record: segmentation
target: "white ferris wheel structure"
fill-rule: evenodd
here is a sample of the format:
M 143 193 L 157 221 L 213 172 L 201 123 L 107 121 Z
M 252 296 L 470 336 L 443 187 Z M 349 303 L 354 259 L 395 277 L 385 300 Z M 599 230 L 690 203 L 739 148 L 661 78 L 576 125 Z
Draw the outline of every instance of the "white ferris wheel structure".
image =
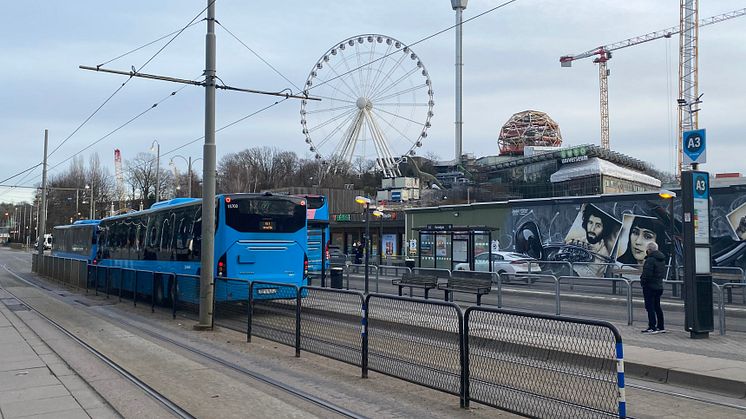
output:
M 402 176 L 398 165 L 408 156 L 413 156 L 426 138 L 433 112 L 434 103 L 432 85 L 428 72 L 419 57 L 407 46 L 392 37 L 376 34 L 366 34 L 352 37 L 338 43 L 324 53 L 313 67 L 304 86 L 304 93 L 321 99 L 321 101 L 301 101 L 301 124 L 306 143 L 316 159 L 324 161 L 339 161 L 352 164 L 359 160 L 374 161 L 376 169 L 381 171 L 385 177 Z

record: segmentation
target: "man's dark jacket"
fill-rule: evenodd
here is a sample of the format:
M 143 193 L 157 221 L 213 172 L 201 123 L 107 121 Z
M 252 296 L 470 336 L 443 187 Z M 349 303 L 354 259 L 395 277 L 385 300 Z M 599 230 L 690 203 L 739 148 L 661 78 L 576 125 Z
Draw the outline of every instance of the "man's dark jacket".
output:
M 641 286 L 654 290 L 663 290 L 663 280 L 666 274 L 665 255 L 659 251 L 655 251 L 646 256 L 643 266 L 642 273 L 640 277 L 641 281 Z

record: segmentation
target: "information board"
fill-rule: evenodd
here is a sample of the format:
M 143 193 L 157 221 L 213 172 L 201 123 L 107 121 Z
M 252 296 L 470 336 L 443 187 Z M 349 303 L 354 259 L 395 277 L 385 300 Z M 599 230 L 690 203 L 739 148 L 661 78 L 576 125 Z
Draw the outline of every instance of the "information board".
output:
M 692 185 L 693 191 L 693 214 L 694 234 L 695 244 L 710 244 L 709 197 L 709 177 L 708 173 L 702 172 L 697 172 L 694 176 Z

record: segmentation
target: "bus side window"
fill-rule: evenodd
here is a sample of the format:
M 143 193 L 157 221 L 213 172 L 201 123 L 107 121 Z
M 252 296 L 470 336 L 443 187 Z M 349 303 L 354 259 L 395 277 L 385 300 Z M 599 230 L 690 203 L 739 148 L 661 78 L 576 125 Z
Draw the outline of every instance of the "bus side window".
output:
M 147 224 L 147 234 L 143 258 L 145 260 L 156 260 L 157 258 L 156 253 L 157 249 L 158 237 L 158 224 L 156 215 L 152 215 L 148 217 Z
M 137 255 L 136 259 L 141 260 L 143 259 L 144 251 L 146 242 L 147 222 L 147 217 L 139 217 L 137 220 L 137 226 L 138 226 L 136 243 L 137 247 Z
M 191 230 L 193 221 L 191 208 L 185 208 L 178 212 L 175 235 L 176 259 L 182 261 L 190 260 L 189 259 L 191 240 Z
M 201 261 L 201 226 L 202 222 L 201 215 L 201 205 L 198 205 L 193 211 L 193 220 L 191 228 L 191 237 L 192 239 L 190 247 L 191 249 L 191 259 L 195 261 Z

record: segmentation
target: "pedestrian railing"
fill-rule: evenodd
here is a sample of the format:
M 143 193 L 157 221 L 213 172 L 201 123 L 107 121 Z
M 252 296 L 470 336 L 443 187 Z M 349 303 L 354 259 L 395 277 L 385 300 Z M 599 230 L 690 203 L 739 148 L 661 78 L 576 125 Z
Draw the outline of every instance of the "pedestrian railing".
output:
M 633 311 L 632 284 L 640 281 L 635 279 L 615 278 L 587 277 L 562 276 L 558 278 L 558 282 L 566 281 L 567 282 L 579 280 L 602 281 L 607 281 L 611 283 L 624 283 L 626 287 L 626 291 L 627 325 L 633 325 Z
M 357 366 L 362 367 L 363 343 L 361 337 L 362 309 L 365 299 L 364 294 L 360 292 L 316 287 L 301 287 L 299 293 L 300 324 L 299 349 L 334 359 Z
M 399 277 L 405 273 L 412 273 L 412 268 L 401 266 L 377 265 L 378 271 L 380 276 L 390 276 Z
M 465 360 L 464 397 L 467 408 L 471 400 L 529 417 L 564 418 L 626 417 L 626 404 L 624 386 L 623 350 L 621 335 L 614 326 L 606 322 L 470 306 L 465 312 Z
M 350 275 L 353 273 L 361 275 L 365 275 L 366 269 L 366 264 L 347 264 L 345 267 L 345 274 L 347 282 L 346 289 L 350 290 Z M 379 292 L 379 284 L 380 278 L 379 271 L 379 267 L 375 265 L 367 264 L 367 269 L 370 281 L 370 276 L 372 273 L 375 287 L 375 292 Z
M 452 271 L 448 269 L 440 268 L 428 268 L 416 267 L 412 269 L 412 273 L 417 274 L 427 275 L 431 275 L 440 278 L 444 278 L 446 279 L 452 277 Z
M 467 407 L 470 400 L 493 405 L 518 413 L 530 414 L 536 410 L 525 410 L 525 400 L 542 400 L 549 412 L 553 403 L 562 406 L 562 412 L 607 415 L 617 395 L 603 391 L 611 380 L 604 375 L 608 362 L 605 357 L 574 353 L 564 346 L 580 338 L 586 339 L 577 345 L 596 349 L 615 345 L 613 335 L 604 344 L 600 338 L 594 341 L 576 331 L 578 320 L 497 309 L 471 309 L 473 320 L 464 317 L 460 307 L 453 303 L 381 294 L 364 295 L 360 292 L 255 281 L 249 282 L 228 278 L 215 278 L 215 316 L 225 326 L 247 330 L 247 341 L 256 336 L 293 347 L 297 357 L 303 350 L 359 366 L 364 378 L 370 369 L 460 397 L 460 406 Z M 197 311 L 200 298 L 199 276 L 88 265 L 86 285 L 108 297 L 131 298 L 135 305 L 138 301 L 170 308 L 174 317 L 177 310 L 187 314 Z M 528 376 L 510 376 L 511 370 L 483 369 L 481 362 L 491 359 L 496 363 L 515 358 L 517 348 L 524 358 L 512 368 L 519 366 L 526 371 L 544 371 L 548 378 L 564 377 L 563 385 L 583 386 L 590 389 L 587 397 L 579 397 L 580 391 L 549 389 L 541 381 L 530 395 L 530 389 L 515 390 Z M 526 333 L 525 325 L 494 330 L 495 317 L 520 316 L 526 324 L 543 324 L 533 328 L 554 342 L 548 342 Z M 73 271 L 62 267 L 59 261 L 38 259 L 36 266 L 40 271 L 47 265 L 50 272 L 70 279 Z M 493 401 L 504 392 L 507 378 L 519 380 L 510 384 L 512 398 L 504 399 L 500 406 Z M 533 279 L 560 282 L 560 278 L 550 275 L 530 274 Z M 594 358 L 598 369 L 591 373 L 578 367 L 587 365 Z M 481 275 L 490 275 L 499 289 L 501 281 L 499 274 L 477 271 Z M 450 271 L 442 270 L 440 275 L 450 275 Z M 560 334 L 563 327 L 572 333 Z M 624 411 L 620 408 L 618 415 L 624 417 Z M 512 337 L 493 335 L 498 332 Z M 561 322 L 564 326 L 550 327 Z M 621 340 L 617 343 L 621 354 Z
M 718 297 L 718 308 L 719 330 L 720 335 L 726 335 L 726 292 L 729 296 L 731 294 L 727 292 L 735 288 L 740 288 L 746 294 L 746 283 L 740 282 L 730 282 L 721 285 L 713 282 L 713 287 L 716 289 Z

